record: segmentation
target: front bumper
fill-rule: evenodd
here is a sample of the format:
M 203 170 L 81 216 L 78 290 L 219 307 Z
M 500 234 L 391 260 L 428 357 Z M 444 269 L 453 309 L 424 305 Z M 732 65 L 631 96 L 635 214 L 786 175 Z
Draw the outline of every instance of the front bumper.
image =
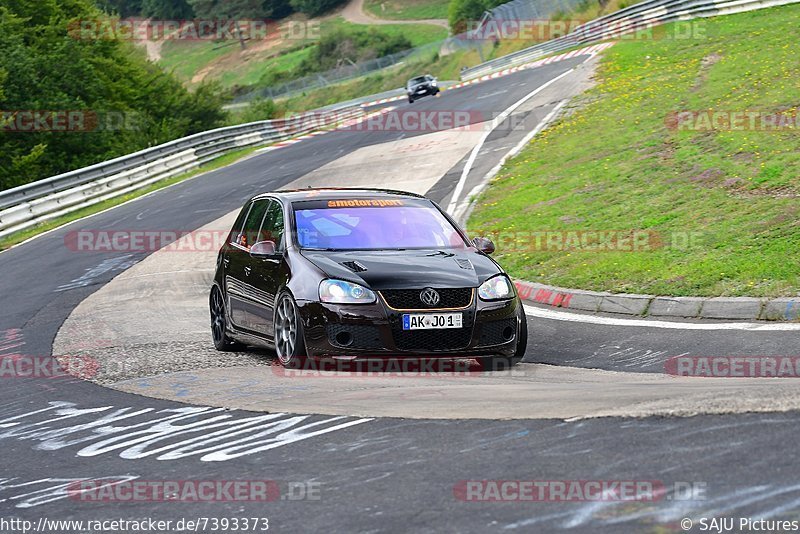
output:
M 335 305 L 316 302 L 297 302 L 303 324 L 307 351 L 310 357 L 355 357 L 361 359 L 395 357 L 418 358 L 457 358 L 496 355 L 513 356 L 516 351 L 521 303 L 518 298 L 497 302 L 483 302 L 476 296 L 469 307 L 456 310 L 418 310 L 408 311 L 391 309 L 380 297 L 377 303 L 369 305 Z M 402 314 L 407 313 L 448 313 L 454 311 L 462 313 L 464 327 L 457 329 L 445 329 L 402 331 Z
M 407 93 L 409 97 L 417 98 L 428 95 L 433 95 L 438 92 L 438 88 L 431 86 L 424 86 L 422 87 L 417 87 L 412 91 Z

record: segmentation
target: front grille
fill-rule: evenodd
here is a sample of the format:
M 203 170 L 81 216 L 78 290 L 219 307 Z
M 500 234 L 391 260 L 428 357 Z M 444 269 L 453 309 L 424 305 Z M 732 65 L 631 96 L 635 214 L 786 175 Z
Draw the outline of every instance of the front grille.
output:
M 364 349 L 373 349 L 382 348 L 383 344 L 381 340 L 378 327 L 370 325 L 355 325 L 329 324 L 326 328 L 326 332 L 329 340 L 332 345 L 345 348 Z M 346 345 L 341 343 L 337 340 L 337 336 L 343 333 L 350 335 L 351 343 Z
M 479 345 L 480 347 L 498 345 L 511 341 L 516 334 L 517 318 L 510 318 L 501 320 L 487 322 L 482 324 Z M 505 328 L 511 328 L 514 333 L 510 338 L 506 338 L 504 334 Z
M 464 308 L 471 304 L 473 297 L 473 288 L 456 288 L 436 289 L 440 296 L 440 301 L 436 306 L 430 307 L 423 303 L 420 296 L 424 288 L 419 289 L 401 290 L 392 290 L 382 291 L 381 294 L 389 306 L 395 309 L 404 310 L 431 309 Z
M 463 312 L 463 327 L 456 329 L 412 330 L 406 331 L 402 329 L 402 314 L 393 314 L 389 317 L 395 344 L 399 350 L 416 350 L 445 351 L 465 349 L 471 342 L 475 314 L 473 310 Z
M 432 351 L 453 350 L 459 350 L 467 347 L 471 339 L 471 328 L 462 328 L 460 329 L 426 330 L 410 331 L 403 331 L 395 332 L 395 342 L 399 350 L 428 350 Z

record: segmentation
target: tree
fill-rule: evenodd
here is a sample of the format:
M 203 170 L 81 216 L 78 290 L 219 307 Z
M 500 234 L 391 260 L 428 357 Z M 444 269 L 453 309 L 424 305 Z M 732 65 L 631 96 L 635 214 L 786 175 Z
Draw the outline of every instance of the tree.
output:
M 238 38 L 242 49 L 246 49 L 246 42 L 247 38 L 237 21 L 244 19 L 263 19 L 267 17 L 265 4 L 264 0 L 188 0 L 197 16 L 202 19 L 215 20 L 218 24 L 223 25 L 233 21 L 235 25 Z
M 78 38 L 71 31 L 75 21 L 97 20 L 103 14 L 88 0 L 4 0 L 0 11 L 0 105 L 5 120 L 0 128 L 0 189 L 5 189 L 103 161 L 173 139 L 220 125 L 226 115 L 220 108 L 221 98 L 215 86 L 204 86 L 191 94 L 174 78 L 136 53 L 131 43 L 123 40 Z M 18 117 L 35 112 L 58 113 L 74 112 L 85 119 L 76 129 L 38 127 L 23 132 Z
M 142 15 L 142 0 L 97 0 L 98 7 L 108 14 L 113 14 L 118 15 L 123 18 L 125 18 Z
M 309 56 L 301 62 L 297 69 L 298 74 L 303 75 L 335 68 L 345 63 L 356 62 L 381 57 L 411 48 L 412 44 L 408 38 L 400 34 L 389 34 L 379 31 L 374 27 L 367 29 L 359 27 L 351 29 L 340 29 L 324 34 Z
M 294 10 L 289 0 L 264 0 L 264 16 L 275 20 L 284 18 L 291 14 Z
M 290 3 L 294 10 L 305 14 L 311 17 L 316 17 L 344 3 L 347 0 L 291 0 Z
M 265 6 L 263 0 L 188 0 L 197 16 L 204 19 L 222 19 L 226 20 L 252 18 L 262 18 L 265 14 Z
M 191 6 L 184 0 L 142 0 L 141 9 L 141 15 L 148 18 L 163 20 L 182 20 L 194 18 L 194 12 Z
M 480 20 L 485 12 L 489 9 L 491 0 L 450 0 L 448 8 L 448 19 L 452 34 L 456 35 L 467 31 L 469 22 L 474 21 L 476 22 Z

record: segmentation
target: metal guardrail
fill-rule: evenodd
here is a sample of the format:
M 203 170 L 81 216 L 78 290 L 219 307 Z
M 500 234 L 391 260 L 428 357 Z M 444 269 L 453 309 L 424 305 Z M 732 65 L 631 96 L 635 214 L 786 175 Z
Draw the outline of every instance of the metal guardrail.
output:
M 469 80 L 508 68 L 523 65 L 550 54 L 563 51 L 583 45 L 595 43 L 651 28 L 669 22 L 736 13 L 795 3 L 799 0 L 646 0 L 645 1 L 593 20 L 577 27 L 569 34 L 464 70 L 461 74 L 464 81 Z
M 131 192 L 156 182 L 191 170 L 228 152 L 247 147 L 269 144 L 329 127 L 340 122 L 359 118 L 365 113 L 359 106 L 348 108 L 331 108 L 312 112 L 289 119 L 263 121 L 212 130 L 183 138 L 84 168 L 0 192 L 0 237 L 24 230 L 37 224 Z
M 469 38 L 467 33 L 462 33 L 385 56 L 346 65 L 323 72 L 316 73 L 273 86 L 262 87 L 236 97 L 228 109 L 246 107 L 253 99 L 266 98 L 275 99 L 288 97 L 372 74 L 390 68 L 417 61 L 428 60 L 436 54 L 443 56 L 459 50 L 477 50 L 483 58 L 485 43 Z M 568 12 L 586 0 L 513 0 L 494 8 L 488 12 L 495 19 L 513 20 L 522 19 L 545 19 L 558 12 Z
M 290 120 L 263 121 L 204 132 L 91 166 L 0 192 L 0 238 L 40 223 L 142 188 L 162 179 L 178 175 L 233 150 L 275 142 L 324 128 L 335 122 L 354 119 L 365 113 L 360 107 L 344 108 L 334 105 L 320 115 L 312 113 Z M 461 78 L 467 80 L 533 61 L 541 57 L 578 46 L 602 41 L 668 22 L 742 12 L 800 2 L 795 0 L 646 0 L 640 3 L 581 25 L 570 34 L 482 64 L 464 71 Z M 339 107 L 337 114 L 329 111 Z
M 424 58 L 430 59 L 441 50 L 446 39 L 429 43 L 397 52 L 392 54 L 354 63 L 346 64 L 336 68 L 292 80 L 273 86 L 262 87 L 236 97 L 233 102 L 233 106 L 240 107 L 255 99 L 270 99 L 287 98 L 291 96 L 352 80 L 412 61 L 418 61 Z

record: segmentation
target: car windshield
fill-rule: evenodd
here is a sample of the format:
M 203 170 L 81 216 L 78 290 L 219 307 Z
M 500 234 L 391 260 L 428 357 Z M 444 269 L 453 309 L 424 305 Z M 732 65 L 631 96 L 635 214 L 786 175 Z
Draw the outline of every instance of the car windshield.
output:
M 294 208 L 298 241 L 301 248 L 323 250 L 433 249 L 463 249 L 467 247 L 461 235 L 436 207 L 427 201 L 382 198 L 322 201 L 308 201 L 295 203 Z
M 413 79 L 409 81 L 409 85 L 413 85 L 423 83 L 427 81 L 427 78 L 424 76 L 420 77 L 418 77 Z

